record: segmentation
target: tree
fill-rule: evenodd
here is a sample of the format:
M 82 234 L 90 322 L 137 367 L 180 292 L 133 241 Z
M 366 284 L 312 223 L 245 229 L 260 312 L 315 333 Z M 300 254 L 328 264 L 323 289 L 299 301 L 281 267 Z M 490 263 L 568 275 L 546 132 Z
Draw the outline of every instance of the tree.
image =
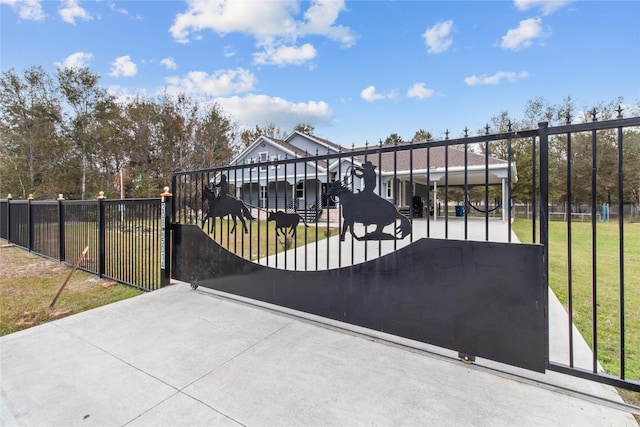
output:
M 392 133 L 385 139 L 383 143 L 386 144 L 393 144 L 400 143 L 404 142 L 401 136 L 400 136 L 396 133 Z
M 92 168 L 93 157 L 96 149 L 96 124 L 94 116 L 96 105 L 106 97 L 106 91 L 98 86 L 99 75 L 91 72 L 88 68 L 66 67 L 62 68 L 58 67 L 57 74 L 59 88 L 64 98 L 71 108 L 73 113 L 67 120 L 67 135 L 75 147 L 79 160 L 81 175 L 80 198 L 86 199 L 88 175 Z
M 202 111 L 198 104 L 184 94 L 180 94 L 176 96 L 171 96 L 165 93 L 160 96 L 157 111 L 159 115 L 159 139 L 158 143 L 164 165 L 163 170 L 163 175 L 172 170 L 186 170 L 194 168 L 193 152 L 196 141 L 196 132 Z
M 2 193 L 20 194 L 25 198 L 30 193 L 45 196 L 56 194 L 61 173 L 65 170 L 64 154 L 67 149 L 60 135 L 60 127 L 62 122 L 61 107 L 54 82 L 46 73 L 42 67 L 30 67 L 20 76 L 12 69 L 2 73 L 0 80 L 0 188 Z
M 421 130 L 416 131 L 411 141 L 415 142 L 422 141 L 428 141 L 432 139 L 432 135 L 428 132 L 423 129 L 419 129 Z
M 305 123 L 302 123 L 295 126 L 294 130 L 307 135 L 312 135 L 315 128 L 315 127 L 309 124 Z
M 212 104 L 199 121 L 197 129 L 192 163 L 196 169 L 206 168 L 227 165 L 234 155 L 233 142 L 236 137 L 236 130 L 230 118 L 225 115 L 220 105 Z
M 273 123 L 269 123 L 269 124 L 263 127 L 256 125 L 253 130 L 248 129 L 241 132 L 240 137 L 242 142 L 245 147 L 249 146 L 252 143 L 258 138 L 263 135 L 267 137 L 278 139 L 282 139 L 286 138 L 287 134 L 280 128 Z
M 138 197 L 147 197 L 157 191 L 158 184 L 152 176 L 157 175 L 157 161 L 160 155 L 159 141 L 160 127 L 160 115 L 158 103 L 137 98 L 126 106 L 126 114 L 130 123 L 128 131 L 129 149 L 128 148 L 130 185 L 131 196 Z
M 130 158 L 129 128 L 131 123 L 125 113 L 123 105 L 117 103 L 113 97 L 107 97 L 96 105 L 95 111 L 96 129 L 96 164 L 97 168 L 96 175 L 96 186 L 109 197 L 118 197 L 126 194 L 124 184 L 125 170 L 128 166 Z

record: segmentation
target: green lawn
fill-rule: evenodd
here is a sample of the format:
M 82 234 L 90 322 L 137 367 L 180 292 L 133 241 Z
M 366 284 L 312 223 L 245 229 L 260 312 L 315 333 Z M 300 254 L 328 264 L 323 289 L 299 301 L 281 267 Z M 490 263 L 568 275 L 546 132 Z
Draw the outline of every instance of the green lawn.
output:
M 593 349 L 593 277 L 595 277 L 596 301 L 597 349 L 598 359 L 606 371 L 615 376 L 620 376 L 621 354 L 621 314 L 620 310 L 621 294 L 619 251 L 619 226 L 617 222 L 597 222 L 596 236 L 595 264 L 592 260 L 592 226 L 590 222 L 573 222 L 571 229 L 571 260 L 573 321 L 585 340 Z M 623 251 L 624 271 L 624 318 L 625 378 L 640 382 L 640 223 L 624 223 L 624 246 Z M 568 309 L 569 288 L 568 283 L 568 261 L 567 222 L 551 221 L 549 225 L 549 284 L 564 306 Z M 518 219 L 513 223 L 513 229 L 522 243 L 531 243 L 532 225 L 530 220 Z
M 243 233 L 241 221 L 237 221 L 237 228 L 235 233 L 230 233 L 229 224 L 234 224 L 226 218 L 222 219 L 216 218 L 215 231 L 209 235 L 225 248 L 246 259 L 255 260 L 281 252 L 286 249 L 290 249 L 319 241 L 338 233 L 338 229 L 334 227 L 318 226 L 305 227 L 304 225 L 299 225 L 296 230 L 296 238 L 289 237 L 285 238 L 281 235 L 276 235 L 275 222 L 257 221 L 246 221 L 249 233 Z M 205 233 L 209 230 L 209 224 L 205 224 Z

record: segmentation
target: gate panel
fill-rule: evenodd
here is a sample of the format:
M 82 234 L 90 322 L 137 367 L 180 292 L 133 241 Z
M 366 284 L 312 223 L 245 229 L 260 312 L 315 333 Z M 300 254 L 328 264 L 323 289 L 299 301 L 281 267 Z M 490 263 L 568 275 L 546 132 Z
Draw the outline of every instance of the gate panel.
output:
M 481 357 L 544 373 L 547 360 L 546 325 L 547 289 L 543 274 L 543 247 L 539 245 L 522 245 L 498 243 L 431 239 L 421 239 L 391 254 L 364 263 L 333 270 L 308 272 L 283 270 L 262 266 L 238 257 L 220 246 L 196 226 L 174 224 L 174 239 L 173 276 L 179 280 L 384 332 L 458 351 L 466 355 Z

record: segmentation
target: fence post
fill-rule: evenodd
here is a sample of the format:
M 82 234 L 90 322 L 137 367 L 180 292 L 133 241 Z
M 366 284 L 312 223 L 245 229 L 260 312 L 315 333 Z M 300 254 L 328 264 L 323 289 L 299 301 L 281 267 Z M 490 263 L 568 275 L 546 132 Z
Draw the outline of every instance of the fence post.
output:
M 33 226 L 32 207 L 31 203 L 33 199 L 33 195 L 29 193 L 27 200 L 27 248 L 30 253 L 33 248 Z
M 97 196 L 98 202 L 98 275 L 101 279 L 105 273 L 105 259 L 106 235 L 105 212 L 104 201 L 105 197 L 103 191 L 100 191 L 98 197 Z
M 65 226 L 64 209 L 63 204 L 64 198 L 62 194 L 59 194 L 57 199 L 58 203 L 58 211 L 59 233 L 59 261 L 64 262 L 65 260 Z
M 161 240 L 160 255 L 161 277 L 161 287 L 169 285 L 171 277 L 171 235 L 170 231 L 171 211 L 171 201 L 172 195 L 169 191 L 169 187 L 164 187 L 164 191 L 161 195 Z
M 6 231 L 7 242 L 11 244 L 11 206 L 10 208 L 12 198 L 12 194 L 10 192 L 7 196 L 7 206 L 6 225 L 7 228 Z

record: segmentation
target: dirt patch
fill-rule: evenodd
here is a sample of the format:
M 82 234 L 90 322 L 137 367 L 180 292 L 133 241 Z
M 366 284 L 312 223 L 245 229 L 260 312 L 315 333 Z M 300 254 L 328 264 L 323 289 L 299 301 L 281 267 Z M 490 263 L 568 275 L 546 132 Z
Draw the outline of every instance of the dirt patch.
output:
M 0 248 L 0 260 L 2 260 L 2 267 L 0 270 L 0 281 L 6 280 L 31 278 L 34 280 L 47 280 L 54 277 L 63 277 L 60 287 L 72 269 L 64 263 L 51 260 L 35 254 L 30 253 L 23 249 L 10 245 L 2 245 Z M 66 287 L 76 289 L 85 289 L 108 282 L 93 275 L 83 276 L 81 280 L 71 280 Z
M 0 250 L 0 335 L 4 335 L 107 304 L 141 294 L 142 292 L 134 288 L 116 283 L 79 270 L 72 273 L 72 268 L 62 263 L 39 256 L 12 245 L 2 244 Z M 71 273 L 71 276 L 53 308 L 48 307 Z

